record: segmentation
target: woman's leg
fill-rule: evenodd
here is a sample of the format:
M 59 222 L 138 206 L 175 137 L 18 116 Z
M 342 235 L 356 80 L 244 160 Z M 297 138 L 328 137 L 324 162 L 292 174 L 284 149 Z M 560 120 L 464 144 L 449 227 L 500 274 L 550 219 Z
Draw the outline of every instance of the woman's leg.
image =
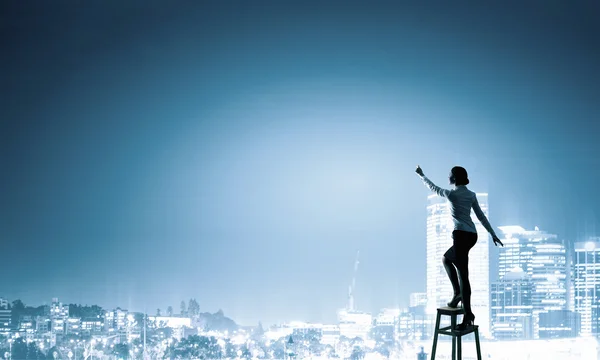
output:
M 477 242 L 477 234 L 467 233 L 469 234 L 463 234 L 465 239 L 461 239 L 463 246 L 456 249 L 457 253 L 457 258 L 455 263 L 460 281 L 461 293 L 462 301 L 465 314 L 473 315 L 471 307 L 471 288 L 469 279 L 468 262 L 468 254 L 470 250 Z
M 468 256 L 466 255 L 458 258 L 456 262 L 456 266 L 458 271 L 458 276 L 460 280 L 460 288 L 462 300 L 463 305 L 465 313 L 470 315 L 472 314 L 471 305 L 471 289 L 470 282 L 468 276 Z
M 453 288 L 454 294 L 455 297 L 461 293 L 460 288 L 459 281 L 456 268 L 455 267 L 449 259 L 445 256 L 443 256 L 442 261 L 444 267 L 447 273 Z

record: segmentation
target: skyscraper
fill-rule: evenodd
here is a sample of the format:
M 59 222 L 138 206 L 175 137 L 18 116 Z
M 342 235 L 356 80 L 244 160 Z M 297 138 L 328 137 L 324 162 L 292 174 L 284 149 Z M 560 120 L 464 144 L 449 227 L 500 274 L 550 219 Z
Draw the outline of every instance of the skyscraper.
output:
M 445 199 L 435 195 L 429 195 L 427 210 L 427 309 L 428 313 L 434 313 L 438 307 L 444 306 L 452 298 L 453 290 L 442 263 L 442 256 L 452 244 L 452 238 L 453 224 L 451 216 L 450 205 Z M 473 312 L 476 316 L 476 320 L 482 337 L 491 337 L 490 327 L 489 266 L 489 234 L 472 211 L 472 217 L 478 233 L 478 242 L 471 250 L 469 254 L 469 278 L 471 282 L 472 291 L 471 300 Z M 477 193 L 478 202 L 484 214 L 488 217 L 488 193 Z
M 574 276 L 573 280 L 574 284 L 574 303 L 575 311 L 581 315 L 581 335 L 584 336 L 596 335 L 600 334 L 599 324 L 600 312 L 600 238 L 591 238 L 585 242 L 576 242 L 574 248 Z
M 499 281 L 492 283 L 491 298 L 492 331 L 494 338 L 499 340 L 516 339 L 533 339 L 533 323 L 531 282 L 523 270 L 515 270 L 505 273 Z
M 531 301 L 533 320 L 533 338 L 539 338 L 539 314 L 545 312 L 567 310 L 567 284 L 566 280 L 568 268 L 568 264 L 564 242 L 555 235 L 539 230 L 536 226 L 535 230 L 527 230 L 519 226 L 504 226 L 499 228 L 505 234 L 504 247 L 500 249 L 499 264 L 499 275 L 501 279 L 509 272 L 518 271 L 523 271 L 526 277 L 531 283 Z

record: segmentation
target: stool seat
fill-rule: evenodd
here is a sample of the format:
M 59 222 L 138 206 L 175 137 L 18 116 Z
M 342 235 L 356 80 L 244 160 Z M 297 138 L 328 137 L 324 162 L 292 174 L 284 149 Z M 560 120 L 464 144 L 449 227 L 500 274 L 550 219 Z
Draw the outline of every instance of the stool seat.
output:
M 457 325 L 457 315 L 464 315 L 464 310 L 461 308 L 442 307 L 437 309 L 437 314 L 431 360 L 435 359 L 438 335 L 447 335 L 452 337 L 452 359 L 455 360 L 458 358 L 458 360 L 462 360 L 462 344 L 461 337 L 474 332 L 478 360 L 481 360 L 481 356 L 479 340 L 478 327 L 477 325 L 468 326 L 465 330 L 460 330 L 456 329 Z M 450 316 L 451 324 L 452 325 L 440 328 L 440 321 L 442 315 Z
M 437 311 L 438 313 L 444 315 L 449 315 L 451 316 L 457 314 L 455 315 L 463 314 L 464 316 L 464 310 L 462 307 L 460 308 L 445 307 L 441 307 L 437 309 Z

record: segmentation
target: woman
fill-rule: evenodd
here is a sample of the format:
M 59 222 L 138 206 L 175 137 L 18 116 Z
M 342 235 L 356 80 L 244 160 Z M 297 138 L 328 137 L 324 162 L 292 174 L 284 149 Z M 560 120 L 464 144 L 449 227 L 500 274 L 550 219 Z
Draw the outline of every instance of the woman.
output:
M 416 172 L 430 190 L 449 201 L 454 225 L 453 238 L 453 245 L 445 253 L 442 260 L 443 264 L 452 284 L 454 296 L 447 306 L 455 308 L 462 301 L 465 314 L 462 323 L 458 325 L 458 330 L 463 330 L 474 323 L 475 317 L 471 310 L 470 298 L 471 294 L 471 289 L 468 277 L 468 253 L 477 241 L 477 230 L 470 216 L 472 208 L 478 219 L 492 236 L 495 246 L 499 244 L 503 246 L 480 207 L 475 193 L 471 191 L 465 186 L 469 184 L 467 172 L 464 168 L 457 166 L 452 168 L 449 177 L 449 183 L 455 187 L 451 190 L 443 189 L 437 186 L 426 177 L 421 168 L 417 166 Z

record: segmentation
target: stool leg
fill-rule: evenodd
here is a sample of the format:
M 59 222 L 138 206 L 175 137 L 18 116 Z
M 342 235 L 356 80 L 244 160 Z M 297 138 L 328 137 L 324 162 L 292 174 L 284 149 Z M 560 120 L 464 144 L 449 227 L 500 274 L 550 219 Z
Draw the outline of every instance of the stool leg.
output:
M 461 336 L 457 336 L 457 360 L 462 360 L 462 351 Z
M 440 320 L 441 316 L 439 312 L 438 312 L 436 320 L 436 322 L 434 334 L 434 339 L 432 349 L 431 360 L 433 360 L 435 359 L 436 349 L 438 337 L 438 332 L 440 324 Z
M 452 360 L 456 360 L 456 336 L 452 335 Z
M 477 359 L 480 360 L 481 360 L 481 355 L 479 338 L 478 329 L 479 328 L 475 327 L 474 334 L 476 343 Z
M 450 330 L 452 333 L 452 360 L 456 360 L 456 338 L 455 331 L 457 319 L 456 313 L 451 316 L 451 326 Z

